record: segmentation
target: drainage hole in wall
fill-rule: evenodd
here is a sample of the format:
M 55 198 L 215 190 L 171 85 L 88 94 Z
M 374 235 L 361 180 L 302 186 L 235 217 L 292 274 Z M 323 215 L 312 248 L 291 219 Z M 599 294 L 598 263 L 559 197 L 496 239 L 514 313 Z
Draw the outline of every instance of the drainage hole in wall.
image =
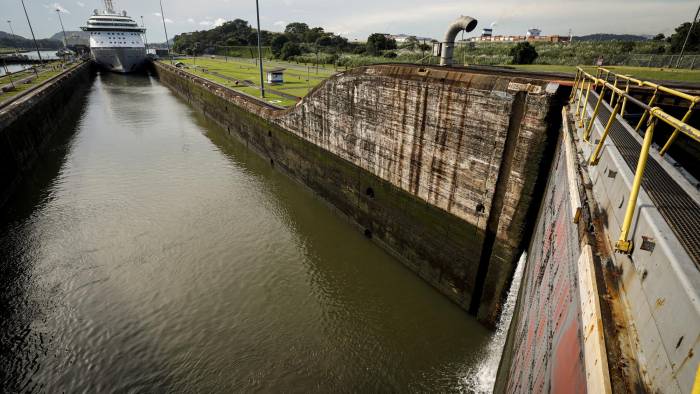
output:
M 274 161 L 271 157 L 270 162 L 270 163 L 273 167 L 274 165 Z
M 365 229 L 364 232 L 364 236 L 369 239 L 373 238 L 372 237 L 372 233 L 371 230 L 367 229 Z
M 476 214 L 483 214 L 485 211 L 485 207 L 482 203 L 478 203 L 475 210 L 476 212 Z
M 375 197 L 375 193 L 372 187 L 368 187 L 366 190 L 366 195 L 370 197 L 370 198 L 374 198 Z
M 271 137 L 272 135 L 271 131 L 268 131 L 268 136 Z
M 684 336 L 681 336 L 678 341 L 675 347 L 677 349 L 679 348 L 684 338 Z

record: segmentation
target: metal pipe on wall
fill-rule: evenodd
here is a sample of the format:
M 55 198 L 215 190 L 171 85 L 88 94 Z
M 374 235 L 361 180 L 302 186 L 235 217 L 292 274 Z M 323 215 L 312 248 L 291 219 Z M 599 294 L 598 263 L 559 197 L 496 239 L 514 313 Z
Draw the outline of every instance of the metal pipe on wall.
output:
M 471 32 L 476 28 L 478 21 L 472 17 L 466 16 L 462 16 L 451 23 L 445 36 L 442 43 L 440 66 L 451 66 L 453 62 L 454 41 L 458 33 L 462 31 Z

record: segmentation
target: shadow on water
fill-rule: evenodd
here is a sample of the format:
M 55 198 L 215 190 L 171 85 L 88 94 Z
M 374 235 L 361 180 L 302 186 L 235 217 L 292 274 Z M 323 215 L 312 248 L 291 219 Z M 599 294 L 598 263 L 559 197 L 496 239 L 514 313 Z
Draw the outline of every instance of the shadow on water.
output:
M 25 174 L 13 193 L 0 208 L 0 387 L 11 392 L 37 389 L 30 377 L 37 364 L 35 358 L 21 357 L 30 349 L 43 349 L 48 339 L 44 334 L 32 330 L 32 323 L 41 319 L 40 312 L 44 306 L 37 305 L 37 300 L 29 297 L 27 289 L 33 285 L 32 268 L 23 256 L 27 245 L 23 240 L 23 229 L 18 228 L 17 224 L 29 220 L 33 212 L 50 199 L 51 185 L 57 181 L 57 177 L 75 138 L 75 133 L 82 121 L 90 89 L 94 88 L 92 76 L 90 82 L 81 86 L 64 108 L 68 115 L 63 123 L 54 125 L 55 129 L 51 135 L 45 150 L 36 161 L 32 169 Z
M 60 308 L 60 295 L 57 289 L 49 288 L 37 283 L 34 246 L 43 241 L 32 232 L 37 213 L 51 204 L 56 189 L 63 180 L 62 173 L 70 154 L 85 128 L 100 126 L 85 124 L 86 112 L 91 102 L 99 95 L 98 89 L 110 89 L 110 96 L 120 100 L 129 100 L 134 87 L 148 88 L 152 83 L 151 77 L 145 73 L 128 76 L 99 72 L 91 74 L 90 81 L 82 85 L 63 109 L 68 114 L 51 135 L 46 148 L 20 182 L 14 192 L 0 209 L 0 392 L 49 392 L 52 385 L 50 381 L 41 376 L 40 369 L 51 369 L 52 356 L 69 350 L 63 342 L 55 337 L 46 312 Z M 154 376 L 148 372 L 140 371 L 145 378 L 140 382 L 149 381 L 154 386 L 168 382 L 164 376 Z M 120 387 L 116 378 L 113 382 L 102 382 L 109 387 Z M 80 380 L 79 376 L 74 375 L 68 379 Z M 132 370 L 131 374 L 138 374 L 138 370 Z M 89 372 L 81 370 L 78 375 Z M 101 83 L 95 83 L 95 79 L 99 79 Z M 54 374 L 61 372 L 53 369 Z

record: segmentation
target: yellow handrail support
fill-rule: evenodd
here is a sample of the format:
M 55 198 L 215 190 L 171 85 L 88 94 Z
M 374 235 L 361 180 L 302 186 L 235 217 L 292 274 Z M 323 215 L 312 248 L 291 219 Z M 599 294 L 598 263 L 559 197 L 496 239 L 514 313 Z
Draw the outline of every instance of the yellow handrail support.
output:
M 625 94 L 623 100 L 623 102 L 620 114 L 624 118 L 625 113 L 627 104 L 628 94 L 629 96 L 630 84 L 630 80 L 628 79 L 626 79 L 626 83 Z
M 578 69 L 577 71 L 574 82 L 572 91 L 569 97 L 569 100 L 573 100 L 575 96 L 578 89 L 578 84 L 580 80 L 580 72 Z
M 700 130 L 699 130 L 668 114 L 658 107 L 655 107 L 649 110 L 653 117 L 657 118 L 663 121 L 673 127 L 677 128 L 681 132 L 685 134 L 697 142 L 700 142 Z
M 646 120 L 647 114 L 648 116 L 648 111 L 645 110 L 642 115 L 636 127 L 635 126 L 635 131 L 639 131 L 639 130 Z M 657 98 L 658 93 L 658 89 L 656 90 L 655 90 L 653 95 L 648 104 L 648 107 L 652 107 L 655 103 Z
M 589 138 L 590 134 L 592 128 L 599 111 L 601 103 L 605 94 L 605 90 L 608 83 L 604 83 L 600 92 L 598 100 L 590 120 L 584 132 L 583 139 L 587 142 Z
M 593 82 L 588 82 L 587 88 L 586 89 L 586 93 L 583 100 L 580 102 L 581 106 L 581 111 L 578 124 L 579 127 L 583 127 L 586 121 L 586 118 L 588 98 L 592 87 Z
M 679 127 L 676 127 L 666 143 L 659 153 L 662 157 L 666 153 L 677 137 L 680 131 Z M 696 104 L 693 102 L 684 116 L 681 121 L 686 124 L 692 113 Z
M 650 119 L 641 148 L 640 154 L 626 211 L 619 238 L 615 245 L 616 252 L 630 254 L 633 248 L 633 240 L 629 239 L 629 233 L 636 208 L 636 204 L 641 186 L 643 176 L 652 142 L 653 134 L 656 122 L 656 119 Z
M 589 164 L 593 166 L 597 165 L 599 160 L 600 151 L 601 151 L 609 132 L 612 125 L 613 124 L 617 114 L 621 107 L 619 99 L 618 102 L 615 106 L 610 116 L 599 142 L 596 147 L 589 160 Z

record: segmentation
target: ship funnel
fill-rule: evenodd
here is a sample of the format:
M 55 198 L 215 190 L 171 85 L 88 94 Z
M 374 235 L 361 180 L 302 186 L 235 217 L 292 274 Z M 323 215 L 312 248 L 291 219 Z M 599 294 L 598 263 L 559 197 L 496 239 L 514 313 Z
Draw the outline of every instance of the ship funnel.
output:
M 461 16 L 450 24 L 448 30 L 442 43 L 440 65 L 445 66 L 451 66 L 453 62 L 453 58 L 454 42 L 457 35 L 460 31 L 472 32 L 476 28 L 478 21 L 472 17 L 466 16 Z
M 113 2 L 112 0 L 104 0 L 105 9 L 110 13 L 114 13 L 114 9 Z

